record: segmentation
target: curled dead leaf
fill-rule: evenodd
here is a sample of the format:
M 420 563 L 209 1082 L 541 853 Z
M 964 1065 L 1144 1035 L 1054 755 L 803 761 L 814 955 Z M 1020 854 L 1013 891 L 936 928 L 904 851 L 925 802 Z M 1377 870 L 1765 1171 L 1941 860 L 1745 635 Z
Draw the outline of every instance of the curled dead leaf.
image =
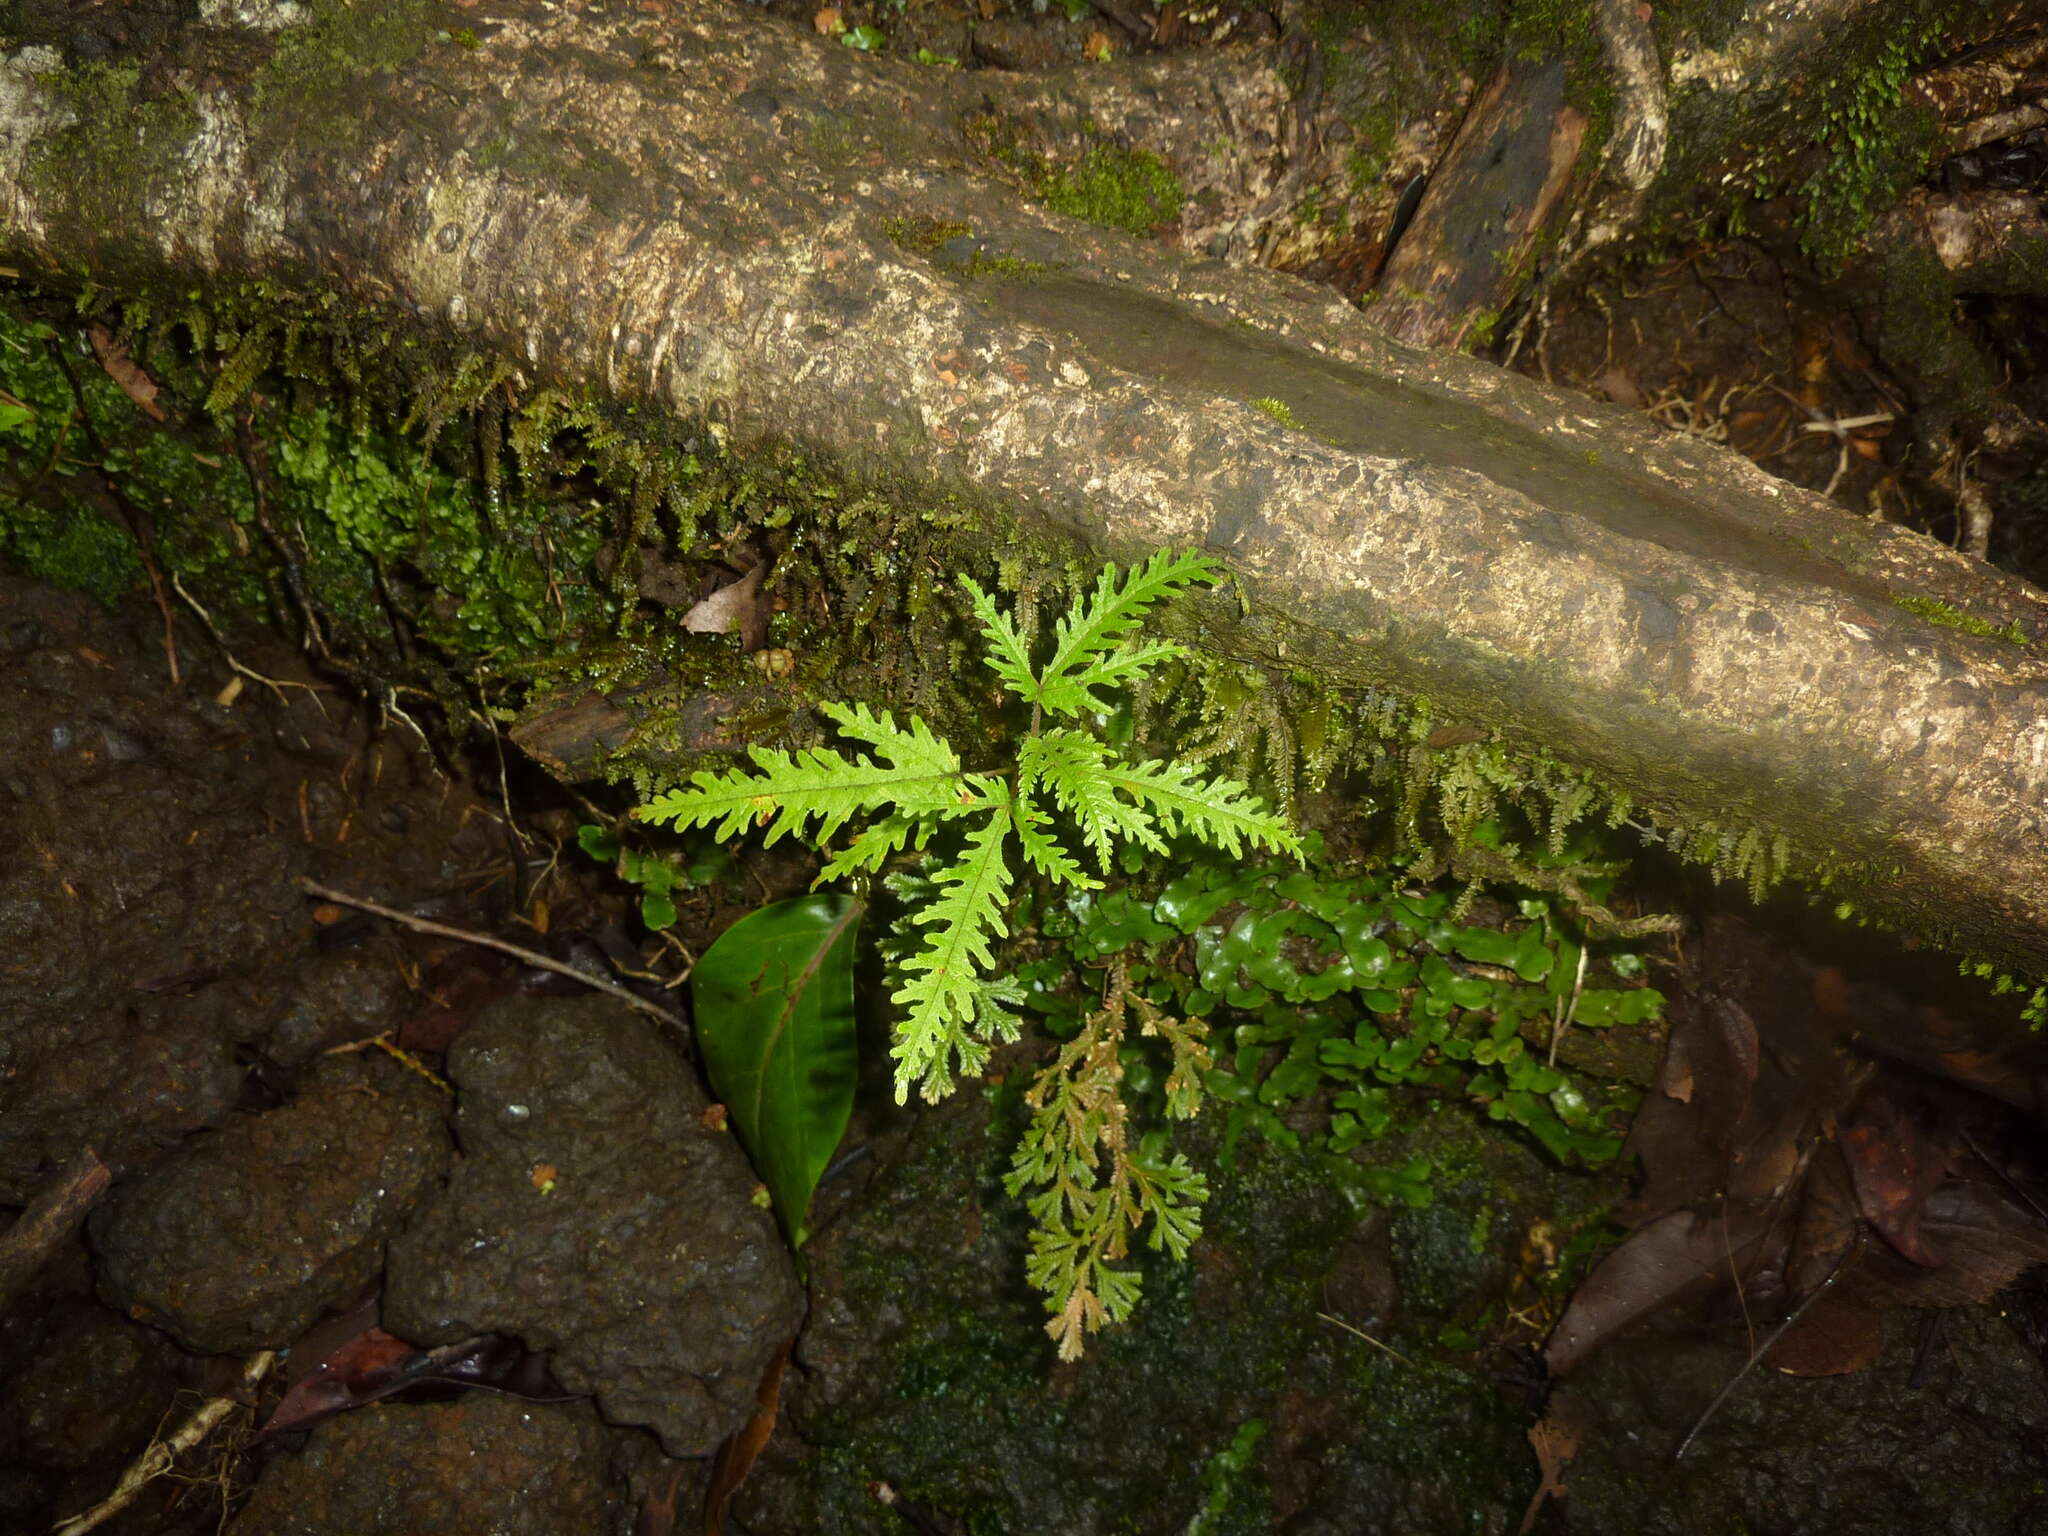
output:
M 167 413 L 157 402 L 159 387 L 153 377 L 132 360 L 124 343 L 104 326 L 95 324 L 88 329 L 88 338 L 96 358 L 110 379 L 151 419 L 160 422 L 167 419 Z

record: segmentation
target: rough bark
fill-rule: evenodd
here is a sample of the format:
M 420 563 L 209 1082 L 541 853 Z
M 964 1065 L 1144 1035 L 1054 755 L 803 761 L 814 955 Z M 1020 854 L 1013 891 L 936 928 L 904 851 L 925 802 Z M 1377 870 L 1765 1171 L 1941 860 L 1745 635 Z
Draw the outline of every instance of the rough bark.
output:
M 2048 636 L 2045 595 L 1901 529 L 1856 520 L 1714 448 L 1459 357 L 1390 343 L 1326 290 L 1268 272 L 1238 269 L 1036 210 L 975 130 L 989 83 L 863 55 L 704 0 L 645 10 L 508 0 L 485 11 L 328 12 L 312 38 L 200 29 L 131 87 L 82 86 L 49 50 L 17 50 L 0 71 L 0 255 L 29 271 L 135 287 L 247 282 L 403 313 L 517 362 L 516 388 L 569 385 L 721 427 L 736 447 L 792 440 L 847 474 L 970 499 L 993 546 L 1038 529 L 1123 559 L 1169 544 L 1213 549 L 1241 575 L 1250 613 L 1211 609 L 1211 642 L 1226 653 L 1428 698 L 1436 711 L 1579 765 L 1671 825 L 1754 829 L 1839 868 L 1850 892 L 1991 955 L 2048 969 L 2048 650 L 1936 622 L 1903 598 Z M 1143 100 L 1142 68 L 1117 87 Z M 1251 402 L 1282 401 L 1290 426 Z

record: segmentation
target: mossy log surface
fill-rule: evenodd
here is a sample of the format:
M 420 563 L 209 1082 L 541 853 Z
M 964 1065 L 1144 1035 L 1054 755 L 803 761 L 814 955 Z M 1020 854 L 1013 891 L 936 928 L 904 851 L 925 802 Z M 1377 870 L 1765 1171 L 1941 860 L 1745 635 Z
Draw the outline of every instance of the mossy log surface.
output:
M 188 291 L 274 294 L 283 320 L 322 304 L 391 317 L 514 364 L 513 389 L 567 387 L 718 429 L 735 449 L 794 443 L 835 476 L 978 509 L 977 548 L 1047 542 L 1125 560 L 1168 545 L 1210 549 L 1241 577 L 1242 595 L 1209 603 L 1209 643 L 1225 654 L 1427 699 L 1432 712 L 1579 766 L 1665 823 L 1782 835 L 1806 867 L 1832 866 L 1846 893 L 1999 960 L 2048 972 L 2048 597 L 1908 531 L 1855 519 L 1724 452 L 1466 358 L 1391 344 L 1328 291 L 1265 271 L 1240 269 L 1045 211 L 971 125 L 991 89 L 983 79 L 865 55 L 708 0 L 635 8 L 505 0 L 485 10 L 413 6 L 320 10 L 267 34 L 195 27 L 146 69 L 68 69 L 52 49 L 18 48 L 0 67 L 0 257 L 30 275 L 142 295 L 169 314 Z M 1990 638 L 1926 616 L 1952 611 L 2032 639 Z M 1144 95 L 1136 65 L 1114 88 Z

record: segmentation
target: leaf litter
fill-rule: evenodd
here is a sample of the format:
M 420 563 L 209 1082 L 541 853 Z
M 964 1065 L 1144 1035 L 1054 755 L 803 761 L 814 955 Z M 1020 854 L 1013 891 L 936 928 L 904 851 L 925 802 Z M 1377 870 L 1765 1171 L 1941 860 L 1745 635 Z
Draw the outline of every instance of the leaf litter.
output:
M 1634 1324 L 1684 1301 L 1710 1301 L 1748 1321 L 1753 1363 L 1805 1377 L 1863 1370 L 1883 1349 L 1887 1313 L 1899 1307 L 1942 1308 L 1985 1302 L 2048 1256 L 2048 1212 L 2033 1194 L 2045 1175 L 2038 1120 L 2010 1106 L 2033 1104 L 2026 1070 L 1983 1049 L 1967 1023 L 1812 963 L 1732 917 L 1712 920 L 1692 964 L 1700 980 L 1674 1007 L 1664 1068 L 1629 1137 L 1643 1172 L 1639 1193 L 1620 1218 L 1635 1230 L 1574 1291 L 1544 1350 L 1552 1380 L 1565 1378 Z M 1560 1480 L 1546 1458 L 1538 1505 Z

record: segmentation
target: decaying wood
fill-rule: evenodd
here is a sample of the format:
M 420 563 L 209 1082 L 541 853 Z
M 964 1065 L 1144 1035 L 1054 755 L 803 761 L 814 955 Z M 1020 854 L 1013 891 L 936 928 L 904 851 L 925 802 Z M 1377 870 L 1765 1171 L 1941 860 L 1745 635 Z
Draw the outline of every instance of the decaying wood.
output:
M 90 1209 L 111 1182 L 111 1172 L 90 1148 L 83 1149 L 38 1192 L 24 1211 L 0 1237 L 0 1315 L 4 1315 L 19 1294 L 60 1245 L 74 1233 Z
M 1380 277 L 1383 296 L 1373 312 L 1373 323 L 1391 337 L 1420 344 L 1457 346 L 1482 313 L 1496 318 L 1526 279 L 1526 265 L 1535 245 L 1561 211 L 1589 120 L 1565 100 L 1566 68 L 1562 62 L 1512 60 L 1497 73 L 1468 114 L 1441 167 L 1434 173 L 1413 227 L 1406 233 Z
M 1930 599 L 1990 625 L 2048 636 L 2045 595 L 1899 528 L 1856 520 L 1709 445 L 1661 437 L 1644 421 L 1449 355 L 1392 344 L 1326 290 L 1072 222 L 1033 207 L 963 118 L 974 85 L 790 31 L 746 9 L 690 0 L 644 9 L 507 0 L 448 16 L 475 34 L 384 38 L 374 64 L 297 74 L 287 94 L 261 73 L 276 39 L 205 33 L 141 85 L 176 107 L 66 130 L 105 97 L 67 91 L 54 53 L 18 50 L 0 69 L 0 260 L 75 282 L 267 283 L 429 323 L 517 365 L 513 388 L 582 387 L 718 428 L 734 448 L 796 443 L 842 475 L 980 508 L 977 549 L 1048 533 L 1124 559 L 1167 545 L 1210 548 L 1241 576 L 1242 593 L 1205 610 L 1219 652 L 1429 699 L 1434 711 L 1578 764 L 1667 824 L 1752 829 L 1837 866 L 1843 891 L 1998 956 L 2048 971 L 2048 647 L 1969 633 L 1923 611 Z M 1251 401 L 1284 402 L 1287 425 Z

